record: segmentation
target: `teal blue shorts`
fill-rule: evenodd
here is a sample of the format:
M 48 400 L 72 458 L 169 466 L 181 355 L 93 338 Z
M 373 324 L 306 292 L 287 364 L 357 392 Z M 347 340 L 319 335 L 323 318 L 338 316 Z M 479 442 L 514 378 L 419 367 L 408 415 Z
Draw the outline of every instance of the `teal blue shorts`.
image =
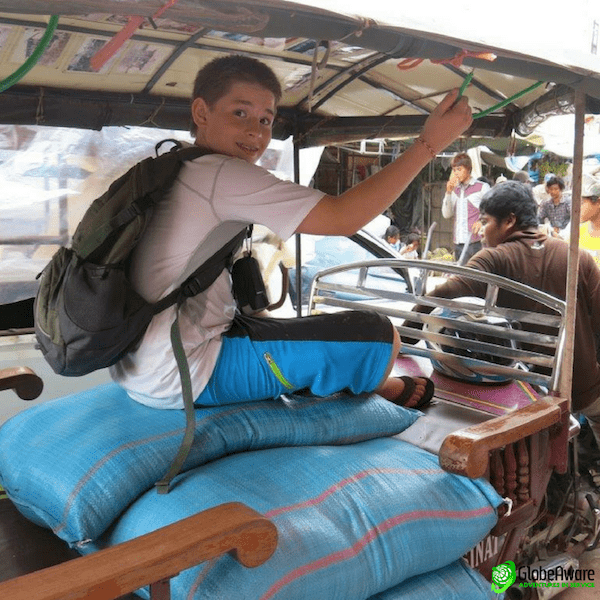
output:
M 196 405 L 220 405 L 275 398 L 286 393 L 305 391 L 315 396 L 327 396 L 340 391 L 347 391 L 353 394 L 373 391 L 382 381 L 391 357 L 393 341 L 393 327 L 389 319 L 375 312 L 363 311 L 347 311 L 338 313 L 293 319 L 277 319 L 237 316 L 230 330 L 223 335 L 223 344 L 211 379 L 196 401 Z

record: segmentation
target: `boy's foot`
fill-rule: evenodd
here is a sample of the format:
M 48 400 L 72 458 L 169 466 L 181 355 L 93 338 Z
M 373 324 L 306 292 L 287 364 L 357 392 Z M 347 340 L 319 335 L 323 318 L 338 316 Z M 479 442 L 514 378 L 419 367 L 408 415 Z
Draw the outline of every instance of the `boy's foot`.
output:
M 419 409 L 424 407 L 429 404 L 433 396 L 435 388 L 432 380 L 425 377 L 418 377 L 402 376 L 389 378 L 386 383 L 384 391 L 380 391 L 381 395 L 395 404 L 411 408 Z

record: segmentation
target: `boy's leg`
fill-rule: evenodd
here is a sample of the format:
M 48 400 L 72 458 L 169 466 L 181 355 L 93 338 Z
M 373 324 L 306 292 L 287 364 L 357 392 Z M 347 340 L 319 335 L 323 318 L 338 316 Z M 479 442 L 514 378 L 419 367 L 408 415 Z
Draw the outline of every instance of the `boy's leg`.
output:
M 397 399 L 404 389 L 404 383 L 398 379 L 387 381 L 399 348 L 399 339 L 389 319 L 374 312 L 364 311 L 347 312 L 296 319 L 272 319 L 237 317 L 231 329 L 223 337 L 223 344 L 218 361 L 210 381 L 197 400 L 198 405 L 226 404 L 271 398 L 301 390 L 309 390 L 314 396 L 325 396 L 344 390 L 356 394 L 380 389 L 391 400 Z M 418 397 L 420 385 L 414 392 Z
M 380 395 L 388 400 L 393 401 L 397 400 L 404 392 L 405 388 L 405 383 L 401 379 L 394 377 L 390 377 L 396 358 L 400 350 L 401 344 L 400 336 L 394 326 L 390 323 L 393 330 L 393 343 L 389 363 L 383 379 L 375 391 Z M 426 385 L 426 380 L 422 378 L 413 378 L 416 385 L 412 395 L 403 405 L 409 407 L 415 406 L 425 393 Z

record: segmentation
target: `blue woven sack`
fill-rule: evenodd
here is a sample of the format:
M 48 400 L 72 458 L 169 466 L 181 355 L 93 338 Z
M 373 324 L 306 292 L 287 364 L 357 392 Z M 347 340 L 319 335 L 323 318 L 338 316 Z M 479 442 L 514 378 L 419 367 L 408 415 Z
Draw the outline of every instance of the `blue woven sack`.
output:
M 443 568 L 414 577 L 386 591 L 371 597 L 369 600 L 502 600 L 505 594 L 498 594 L 491 591 L 491 584 L 477 571 L 470 567 L 461 559 Z
M 186 424 L 184 411 L 153 409 L 131 400 L 123 389 L 115 384 L 108 384 L 81 393 L 35 406 L 15 416 L 0 428 L 0 481 L 10 498 L 24 515 L 38 524 L 53 529 L 58 536 L 70 543 L 97 538 L 133 500 L 152 487 L 166 472 L 180 443 Z M 196 427 L 193 447 L 183 467 L 187 470 L 233 453 L 262 448 L 316 444 L 347 444 L 400 432 L 413 423 L 421 413 L 399 407 L 373 394 L 364 396 L 339 395 L 329 398 L 291 397 L 287 400 L 266 401 L 196 409 Z
M 333 600 L 363 600 L 421 574 L 444 567 L 460 558 L 487 534 L 497 520 L 496 509 L 502 500 L 487 481 L 470 479 L 443 472 L 436 456 L 395 438 L 382 438 L 348 446 L 278 448 L 233 455 L 205 465 L 178 476 L 174 490 L 166 496 L 148 492 L 131 505 L 98 542 L 81 547 L 83 551 L 91 551 L 123 542 L 222 503 L 236 501 L 244 503 L 271 519 L 278 529 L 279 540 L 276 552 L 265 564 L 253 569 L 244 568 L 228 555 L 185 571 L 171 581 L 172 597 L 198 600 L 233 597 L 237 600 L 305 600 L 309 598 Z

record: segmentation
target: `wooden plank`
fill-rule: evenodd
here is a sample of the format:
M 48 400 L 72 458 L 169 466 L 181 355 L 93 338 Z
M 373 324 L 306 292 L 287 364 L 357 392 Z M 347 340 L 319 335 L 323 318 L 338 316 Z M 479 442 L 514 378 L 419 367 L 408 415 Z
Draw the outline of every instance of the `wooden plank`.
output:
M 202 562 L 215 558 L 230 551 L 240 563 L 247 567 L 256 567 L 266 561 L 274 552 L 277 544 L 277 530 L 271 522 L 250 508 L 240 503 L 228 503 L 213 508 L 135 539 L 99 552 L 1 583 L 0 588 L 0 598 L 15 600 L 72 600 L 84 598 L 91 600 L 110 600 L 131 592 L 139 588 L 175 575 L 182 571 Z
M 444 441 L 440 450 L 439 457 L 440 464 L 444 470 L 472 478 L 478 478 L 484 476 L 488 469 L 490 451 L 497 449 L 555 425 L 561 421 L 562 412 L 561 403 L 557 400 L 549 397 L 545 397 L 535 404 L 527 406 L 508 415 L 501 416 L 472 427 L 461 430 L 449 435 Z
M 38 397 L 41 393 L 43 389 L 43 381 L 30 368 L 24 367 L 12 367 L 8 368 L 0 369 L 0 391 L 9 389 L 13 389 L 18 396 L 24 400 L 32 400 Z

